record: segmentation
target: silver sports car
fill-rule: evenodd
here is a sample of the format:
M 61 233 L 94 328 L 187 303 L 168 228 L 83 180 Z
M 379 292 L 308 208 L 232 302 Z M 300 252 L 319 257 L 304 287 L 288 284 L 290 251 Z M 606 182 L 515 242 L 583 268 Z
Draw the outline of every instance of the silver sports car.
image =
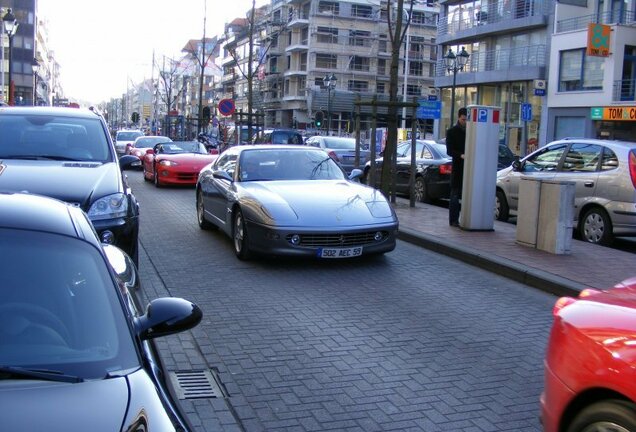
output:
M 395 249 L 398 221 L 395 212 L 381 192 L 352 180 L 361 175 L 362 171 L 356 170 L 348 177 L 335 161 L 322 149 L 289 145 L 246 145 L 229 148 L 214 162 L 201 170 L 196 187 L 196 202 L 198 223 L 202 229 L 219 228 L 233 239 L 235 252 L 239 259 L 247 259 L 253 254 L 312 256 L 323 258 L 347 258 L 371 254 L 381 254 Z

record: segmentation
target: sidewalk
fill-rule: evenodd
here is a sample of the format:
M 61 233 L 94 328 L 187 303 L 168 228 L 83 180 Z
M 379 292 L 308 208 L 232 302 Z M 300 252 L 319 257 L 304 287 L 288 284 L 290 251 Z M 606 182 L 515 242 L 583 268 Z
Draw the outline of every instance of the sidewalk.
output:
M 608 288 L 623 280 L 636 275 L 634 268 L 636 256 L 631 253 L 591 244 L 573 239 L 570 254 L 564 255 L 554 254 L 522 245 L 516 243 L 516 225 L 497 221 L 494 222 L 494 231 L 468 231 L 448 226 L 448 209 L 416 202 L 415 207 L 410 207 L 408 200 L 398 198 L 394 205 L 400 224 L 398 238 L 403 240 L 452 257 L 484 269 L 557 295 L 575 295 L 585 287 Z

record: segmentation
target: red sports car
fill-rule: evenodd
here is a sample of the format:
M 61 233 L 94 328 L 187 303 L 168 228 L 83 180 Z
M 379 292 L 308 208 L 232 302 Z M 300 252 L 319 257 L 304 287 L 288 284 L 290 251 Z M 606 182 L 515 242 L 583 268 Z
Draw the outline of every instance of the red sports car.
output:
M 583 290 L 577 298 L 565 297 L 559 299 L 554 308 L 554 320 L 545 357 L 545 387 L 541 397 L 542 423 L 546 432 L 632 432 L 636 431 L 636 276 L 606 290 Z
M 160 143 L 155 145 L 152 149 L 148 149 L 143 159 L 143 172 L 145 180 L 152 181 L 158 187 L 169 184 L 174 185 L 195 185 L 197 181 L 199 172 L 202 168 L 215 160 L 219 154 L 210 154 L 202 143 L 195 141 L 172 141 L 174 142 Z

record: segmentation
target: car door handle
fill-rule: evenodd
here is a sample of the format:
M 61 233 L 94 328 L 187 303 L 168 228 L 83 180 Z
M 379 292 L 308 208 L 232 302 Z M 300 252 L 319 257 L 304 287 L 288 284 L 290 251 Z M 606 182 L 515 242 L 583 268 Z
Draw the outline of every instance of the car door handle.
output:
M 584 182 L 584 186 L 587 187 L 592 187 L 594 186 L 594 182 L 588 181 L 590 182 Z

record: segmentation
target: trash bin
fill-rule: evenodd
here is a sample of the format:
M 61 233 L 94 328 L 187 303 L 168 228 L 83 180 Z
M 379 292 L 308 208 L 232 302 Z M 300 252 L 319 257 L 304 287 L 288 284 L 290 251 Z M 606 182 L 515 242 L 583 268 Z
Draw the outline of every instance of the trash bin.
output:
M 555 254 L 569 254 L 571 250 L 574 214 L 575 182 L 535 179 L 526 177 L 522 177 L 519 188 L 519 200 L 517 224 L 517 243 L 529 246 Z

